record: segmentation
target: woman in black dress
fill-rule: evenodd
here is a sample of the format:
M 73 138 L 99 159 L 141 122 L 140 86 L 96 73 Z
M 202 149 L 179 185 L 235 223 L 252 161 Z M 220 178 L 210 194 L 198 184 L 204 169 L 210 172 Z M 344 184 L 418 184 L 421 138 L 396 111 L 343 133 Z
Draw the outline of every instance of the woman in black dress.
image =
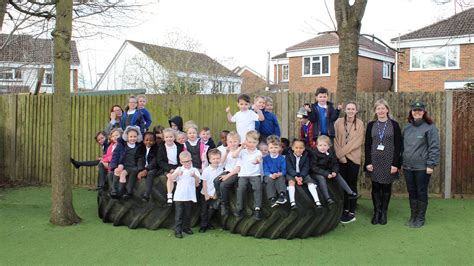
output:
M 376 102 L 374 107 L 375 115 L 374 120 L 368 123 L 366 132 L 365 143 L 365 168 L 372 180 L 372 199 L 374 207 L 374 212 L 372 220 L 372 224 L 381 224 L 383 225 L 387 223 L 387 211 L 391 195 L 391 189 L 393 181 L 397 177 L 398 171 L 401 166 L 400 154 L 402 145 L 401 130 L 399 124 L 390 118 L 390 109 L 388 103 L 382 99 Z

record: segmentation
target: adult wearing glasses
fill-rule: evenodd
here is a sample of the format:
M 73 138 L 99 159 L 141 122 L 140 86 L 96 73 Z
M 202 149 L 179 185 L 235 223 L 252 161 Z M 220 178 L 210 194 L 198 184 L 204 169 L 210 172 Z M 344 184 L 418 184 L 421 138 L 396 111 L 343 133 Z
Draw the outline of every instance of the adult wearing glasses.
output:
M 413 228 L 418 228 L 424 225 L 426 212 L 428 203 L 428 187 L 431 175 L 435 167 L 439 164 L 440 152 L 440 146 L 439 133 L 425 109 L 425 104 L 421 102 L 417 101 L 411 105 L 411 109 L 408 115 L 408 124 L 403 131 L 403 170 L 409 195 L 409 202 L 411 211 L 411 215 L 406 225 Z

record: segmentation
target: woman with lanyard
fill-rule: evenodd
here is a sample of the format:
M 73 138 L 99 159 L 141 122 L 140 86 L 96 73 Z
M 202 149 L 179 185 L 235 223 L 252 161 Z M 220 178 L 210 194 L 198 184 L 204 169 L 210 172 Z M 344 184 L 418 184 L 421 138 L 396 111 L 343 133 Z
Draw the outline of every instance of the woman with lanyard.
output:
M 403 137 L 404 142 L 403 161 L 403 170 L 409 195 L 409 199 L 411 215 L 407 225 L 413 228 L 418 228 L 424 225 L 426 212 L 428 201 L 428 186 L 434 167 L 439 164 L 440 150 L 440 143 L 438 130 L 435 126 L 425 110 L 425 105 L 421 102 L 417 101 L 411 105 L 411 109 L 408 116 L 408 120 L 409 124 L 404 128 Z
M 340 173 L 350 187 L 352 191 L 357 192 L 357 181 L 361 162 L 362 150 L 362 145 L 364 137 L 364 123 L 359 119 L 357 117 L 358 108 L 356 103 L 352 101 L 345 104 L 345 114 L 343 118 L 338 118 L 334 124 L 335 130 L 334 148 L 339 161 Z M 341 223 L 349 223 L 355 221 L 355 211 L 357 199 L 349 199 L 349 195 L 345 192 L 344 197 L 344 205 L 343 212 L 340 219 Z
M 374 207 L 374 212 L 372 220 L 372 224 L 381 224 L 383 225 L 387 223 L 387 211 L 391 195 L 391 189 L 393 181 L 397 177 L 398 171 L 401 165 L 400 154 L 402 145 L 401 130 L 399 124 L 395 121 L 391 119 L 389 114 L 390 110 L 388 103 L 382 99 L 375 102 L 374 109 L 376 118 L 367 125 L 365 140 L 365 163 L 364 168 L 368 173 L 372 180 L 372 199 Z
M 104 130 L 108 135 L 114 128 L 121 128 L 121 125 L 120 125 L 123 113 L 123 109 L 118 105 L 113 105 L 110 111 L 110 120 L 109 122 Z

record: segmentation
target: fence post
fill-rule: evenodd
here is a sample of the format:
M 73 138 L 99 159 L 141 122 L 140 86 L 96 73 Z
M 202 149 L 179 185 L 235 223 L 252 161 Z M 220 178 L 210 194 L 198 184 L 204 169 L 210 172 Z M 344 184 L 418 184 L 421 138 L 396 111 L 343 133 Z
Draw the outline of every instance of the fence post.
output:
M 289 92 L 283 92 L 282 94 L 281 92 L 282 98 L 282 109 L 281 107 L 282 113 L 282 119 L 280 127 L 281 129 L 281 137 L 285 137 L 287 138 L 289 137 L 288 133 L 289 123 L 288 112 L 289 114 L 289 102 L 288 104 L 289 98 Z
M 6 154 L 8 154 L 7 158 L 8 162 L 8 175 L 10 180 L 17 180 L 16 169 L 16 162 L 17 157 L 16 150 L 16 142 L 17 132 L 16 134 L 17 126 L 17 109 L 18 97 L 19 96 L 15 95 L 8 96 L 9 107 L 6 126 L 7 126 L 6 130 L 9 141 Z
M 445 110 L 446 114 L 445 125 L 445 163 L 444 161 L 445 167 L 444 176 L 445 180 L 444 193 L 444 198 L 447 199 L 451 198 L 451 190 L 452 168 L 452 137 L 453 131 L 452 129 L 453 125 L 452 121 L 453 121 L 453 91 L 446 91 L 446 103 Z

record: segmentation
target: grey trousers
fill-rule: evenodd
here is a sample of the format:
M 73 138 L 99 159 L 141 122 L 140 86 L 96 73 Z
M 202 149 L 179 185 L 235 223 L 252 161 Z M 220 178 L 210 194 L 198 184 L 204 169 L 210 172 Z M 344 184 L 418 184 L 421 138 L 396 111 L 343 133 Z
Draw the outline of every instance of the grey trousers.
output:
M 326 199 L 330 198 L 326 180 L 328 178 L 321 175 L 311 175 L 312 178 L 317 180 L 319 186 L 322 193 L 325 198 Z M 339 173 L 335 178 L 334 178 L 347 194 L 352 194 L 354 193 L 346 182 Z
M 229 190 L 232 189 L 237 182 L 238 180 L 238 175 L 236 174 L 229 177 L 229 178 L 224 181 L 219 180 L 219 177 L 215 178 L 214 181 L 214 187 L 215 187 L 218 198 L 224 203 L 229 203 Z M 221 174 L 221 175 L 229 173 L 227 171 Z
M 274 198 L 276 198 L 280 193 L 285 192 L 286 192 L 287 188 L 286 184 L 285 183 L 285 177 L 281 176 L 275 179 L 273 179 L 269 176 L 265 176 L 264 179 L 266 191 L 266 194 L 269 199 Z
M 239 211 L 243 210 L 244 204 L 243 206 L 244 193 L 245 195 L 247 189 L 247 185 L 250 183 L 252 187 L 254 199 L 254 208 L 261 208 L 262 202 L 262 184 L 260 176 L 240 176 L 238 180 L 237 196 L 237 200 L 236 209 Z

